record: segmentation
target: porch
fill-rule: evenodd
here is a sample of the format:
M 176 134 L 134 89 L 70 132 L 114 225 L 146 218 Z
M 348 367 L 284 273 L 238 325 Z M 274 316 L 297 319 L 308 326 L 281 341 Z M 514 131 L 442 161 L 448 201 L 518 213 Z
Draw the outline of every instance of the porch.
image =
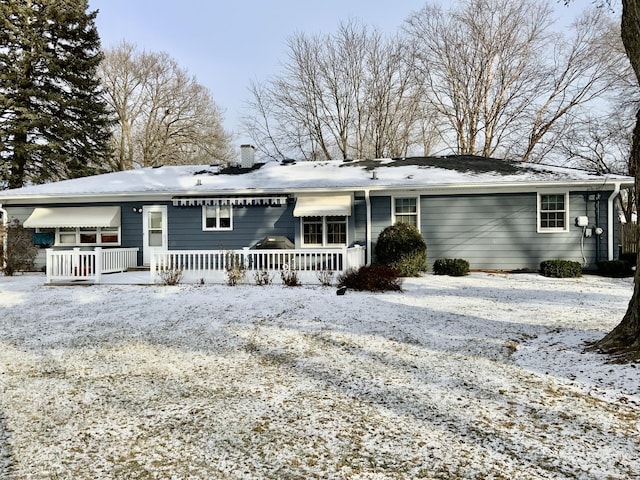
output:
M 55 250 L 49 247 L 46 251 L 46 283 L 77 281 L 85 280 L 95 283 L 101 283 L 103 274 L 122 272 L 137 266 L 138 248 L 114 248 L 104 249 L 96 246 L 93 250 L 83 250 L 77 247 L 70 250 Z
M 150 284 L 162 283 L 162 274 L 171 271 L 180 271 L 182 283 L 227 283 L 227 271 L 234 269 L 244 271 L 245 282 L 252 284 L 256 275 L 266 275 L 276 283 L 280 282 L 280 272 L 287 270 L 295 270 L 301 282 L 307 284 L 320 283 L 320 275 L 324 272 L 334 272 L 334 277 L 351 268 L 358 268 L 366 264 L 365 247 L 361 246 L 324 249 L 253 250 L 246 248 L 239 250 L 173 250 L 154 252 L 150 257 L 149 272 L 144 272 Z M 93 283 L 112 283 L 102 275 L 136 269 L 138 248 L 106 249 L 97 247 L 93 250 L 59 250 L 47 249 L 47 283 L 79 281 L 85 281 Z M 140 283 L 140 275 L 138 271 L 136 283 Z

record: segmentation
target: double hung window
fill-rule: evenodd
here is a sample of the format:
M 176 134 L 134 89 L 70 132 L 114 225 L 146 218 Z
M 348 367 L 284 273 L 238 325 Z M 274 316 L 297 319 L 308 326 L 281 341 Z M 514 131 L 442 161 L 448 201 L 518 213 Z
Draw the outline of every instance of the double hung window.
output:
M 232 230 L 233 226 L 232 215 L 232 205 L 214 205 L 212 206 L 203 206 L 203 230 Z
M 393 207 L 394 223 L 407 223 L 414 226 L 419 229 L 419 206 L 417 197 L 405 197 L 401 198 L 399 197 L 393 199 Z
M 568 231 L 568 193 L 562 193 L 558 194 L 538 194 L 538 232 L 544 233 L 549 232 L 563 232 Z

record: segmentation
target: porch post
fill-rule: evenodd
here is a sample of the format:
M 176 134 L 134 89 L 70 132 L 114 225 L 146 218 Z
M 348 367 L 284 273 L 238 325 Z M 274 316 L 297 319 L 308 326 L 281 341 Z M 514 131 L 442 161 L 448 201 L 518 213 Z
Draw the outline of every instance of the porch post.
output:
M 51 248 L 47 248 L 46 251 L 46 283 L 51 283 L 51 281 L 53 273 L 53 266 L 52 255 L 53 249 Z
M 103 256 L 102 247 L 95 247 L 94 251 L 95 257 L 95 263 L 94 265 L 95 269 L 94 273 L 95 279 L 95 283 L 100 283 L 103 267 Z
M 72 267 L 71 272 L 73 277 L 82 277 L 82 274 L 80 264 L 80 259 L 79 257 L 80 253 L 80 249 L 79 247 L 75 247 L 73 248 L 72 259 Z
M 157 267 L 156 262 L 156 254 L 153 250 L 149 255 L 150 259 L 150 283 L 155 283 L 156 271 Z

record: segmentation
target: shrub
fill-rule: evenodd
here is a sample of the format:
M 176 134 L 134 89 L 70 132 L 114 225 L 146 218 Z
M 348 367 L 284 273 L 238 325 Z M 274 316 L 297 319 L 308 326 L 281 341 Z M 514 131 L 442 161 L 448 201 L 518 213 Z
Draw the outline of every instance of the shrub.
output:
M 225 265 L 226 283 L 230 286 L 235 286 L 243 281 L 246 275 L 246 270 L 243 258 L 239 255 L 232 252 L 225 252 Z
M 295 266 L 290 267 L 285 265 L 280 273 L 281 279 L 284 285 L 291 287 L 297 286 L 301 285 L 298 275 L 297 267 L 296 269 Z
M 623 260 L 612 260 L 610 261 L 603 261 L 597 262 L 598 272 L 601 275 L 608 277 L 620 278 L 634 276 L 633 263 Z
M 554 260 L 547 260 L 540 263 L 540 273 L 544 276 L 558 278 L 569 278 L 580 277 L 582 274 L 582 268 L 579 262 L 556 259 Z
M 254 279 L 257 286 L 260 286 L 271 285 L 273 281 L 273 275 L 268 272 L 269 271 L 263 270 L 261 271 L 255 271 L 254 274 Z
M 243 281 L 246 275 L 245 268 L 241 265 L 227 265 L 225 268 L 226 275 L 227 285 L 231 286 L 235 286 Z
M 363 266 L 356 270 L 352 269 L 348 270 L 338 277 L 338 286 L 361 291 L 402 291 L 402 281 L 398 276 L 398 272 L 395 270 L 386 266 L 378 264 L 371 264 L 373 265 Z
M 400 276 L 418 276 L 420 272 L 426 271 L 427 267 L 427 247 L 420 233 L 415 226 L 405 223 L 398 223 L 387 227 L 383 230 L 378 238 L 375 250 L 376 262 L 396 270 Z
M 167 286 L 171 286 L 178 285 L 182 279 L 183 275 L 183 268 L 173 267 L 169 266 L 158 270 L 158 275 L 162 284 Z
M 468 261 L 461 259 L 456 258 L 454 259 L 446 258 L 444 259 L 439 259 L 435 261 L 433 267 L 433 271 L 435 275 L 463 276 L 469 273 L 470 266 Z
M 39 248 L 33 244 L 32 238 L 32 234 L 22 226 L 18 220 L 15 220 L 6 226 L 6 245 L 0 249 L 0 267 L 6 276 L 11 276 L 18 271 L 29 271 L 33 270 L 36 256 Z M 0 235 L 4 236 L 4 232 L 0 231 Z
M 330 270 L 319 270 L 317 271 L 316 272 L 316 276 L 319 281 L 321 285 L 327 287 L 332 285 L 333 278 L 334 274 L 334 271 Z

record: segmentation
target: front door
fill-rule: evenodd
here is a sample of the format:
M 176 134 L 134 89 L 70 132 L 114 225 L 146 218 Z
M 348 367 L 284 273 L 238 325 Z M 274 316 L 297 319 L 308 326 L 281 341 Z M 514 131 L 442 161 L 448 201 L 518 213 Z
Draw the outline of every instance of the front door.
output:
M 143 206 L 143 262 L 145 266 L 150 264 L 151 254 L 156 251 L 162 251 L 167 250 L 168 245 L 167 224 L 167 206 L 156 205 L 154 206 Z

